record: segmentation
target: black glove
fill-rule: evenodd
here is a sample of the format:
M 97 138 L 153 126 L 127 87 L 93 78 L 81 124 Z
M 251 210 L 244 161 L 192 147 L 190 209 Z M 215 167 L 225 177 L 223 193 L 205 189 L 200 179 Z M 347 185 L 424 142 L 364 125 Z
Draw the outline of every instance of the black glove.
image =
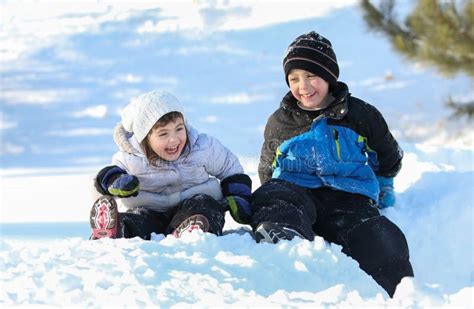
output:
M 120 197 L 124 197 L 137 196 L 139 191 L 139 181 L 137 177 L 129 174 L 124 170 L 118 166 L 112 165 L 114 166 L 108 166 L 102 169 L 98 174 L 96 178 L 95 185 L 96 189 L 101 193 L 105 195 L 110 195 Z
M 245 174 L 235 174 L 224 179 L 221 183 L 222 190 L 227 202 L 227 206 L 232 216 L 235 221 L 241 224 L 249 224 L 251 220 L 252 212 L 250 203 L 251 199 L 251 188 L 252 182 L 249 176 Z

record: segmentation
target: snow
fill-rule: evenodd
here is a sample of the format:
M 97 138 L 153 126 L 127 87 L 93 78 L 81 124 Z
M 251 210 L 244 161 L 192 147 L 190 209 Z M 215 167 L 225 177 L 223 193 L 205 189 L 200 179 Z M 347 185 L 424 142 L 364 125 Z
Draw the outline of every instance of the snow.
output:
M 2 80 L 0 126 L 0 306 L 161 307 L 165 308 L 198 307 L 387 307 L 416 308 L 437 307 L 474 308 L 474 192 L 474 146 L 472 121 L 448 120 L 449 111 L 441 104 L 448 94 L 458 98 L 472 98 L 471 80 L 461 76 L 447 79 L 417 65 L 402 62 L 383 39 L 366 33 L 353 1 L 332 1 L 324 4 L 314 1 L 279 2 L 276 6 L 270 1 L 191 1 L 154 3 L 140 0 L 133 6 L 125 2 L 99 1 L 54 1 L 2 1 L 2 12 L 5 22 L 0 32 L 4 46 L 0 58 Z M 115 147 L 110 135 L 122 108 L 129 97 L 157 87 L 174 92 L 186 105 L 186 114 L 198 129 L 216 136 L 236 153 L 253 181 L 253 190 L 259 186 L 257 167 L 265 121 L 285 91 L 280 65 L 283 53 L 291 39 L 308 30 L 319 30 L 333 41 L 341 68 L 341 79 L 348 83 L 352 93 L 376 105 L 383 113 L 405 152 L 403 167 L 395 182 L 397 205 L 382 212 L 403 230 L 408 240 L 415 277 L 402 279 L 393 300 L 336 245 L 326 243 L 323 239 L 283 241 L 276 245 L 254 243 L 247 226 L 236 224 L 228 214 L 223 237 L 195 232 L 178 239 L 154 234 L 152 240 L 126 239 L 89 241 L 88 215 L 94 198 L 89 191 L 92 179 L 98 169 L 109 162 Z
M 340 246 L 328 243 L 318 236 L 313 242 L 296 238 L 291 241 L 283 241 L 276 245 L 255 243 L 247 227 L 234 222 L 227 216 L 224 236 L 194 232 L 177 239 L 172 236 L 154 235 L 151 241 L 144 241 L 138 238 L 128 239 L 89 241 L 86 218 L 91 204 L 91 196 L 73 193 L 79 190 L 84 191 L 90 183 L 90 177 L 73 172 L 50 176 L 38 175 L 24 176 L 19 172 L 2 177 L 2 222 L 12 222 L 13 227 L 3 224 L 0 257 L 2 273 L 0 303 L 7 305 L 27 305 L 38 304 L 58 306 L 140 306 L 184 307 L 191 304 L 200 307 L 233 305 L 243 307 L 273 306 L 277 307 L 326 306 L 347 307 L 388 306 L 407 307 L 472 307 L 474 267 L 473 252 L 473 171 L 458 171 L 447 162 L 440 163 L 421 161 L 415 152 L 406 154 L 405 164 L 396 183 L 398 201 L 395 208 L 385 210 L 384 214 L 397 224 L 406 233 L 416 277 L 404 279 L 398 288 L 394 298 L 390 299 L 378 285 L 358 267 L 357 263 L 343 254 Z M 42 225 L 28 229 L 32 224 L 17 222 L 22 221 L 42 222 L 49 215 L 59 221 L 80 221 L 79 236 L 68 236 L 78 224 Z M 256 181 L 256 166 L 247 163 L 246 170 Z M 28 184 L 31 189 L 26 195 L 22 184 Z M 35 236 L 34 228 L 42 230 Z M 25 228 L 24 233 L 16 231 Z

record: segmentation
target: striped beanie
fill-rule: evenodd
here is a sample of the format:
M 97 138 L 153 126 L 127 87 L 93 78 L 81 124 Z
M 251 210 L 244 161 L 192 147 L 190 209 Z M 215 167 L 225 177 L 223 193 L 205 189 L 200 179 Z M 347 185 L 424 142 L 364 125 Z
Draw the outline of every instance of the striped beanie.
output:
M 302 69 L 308 71 L 317 75 L 326 81 L 331 85 L 335 85 L 339 76 L 339 68 L 337 62 L 336 56 L 334 52 L 330 41 L 314 31 L 299 36 L 290 44 L 285 54 L 283 65 L 287 84 L 289 84 L 288 79 L 288 75 L 292 69 Z

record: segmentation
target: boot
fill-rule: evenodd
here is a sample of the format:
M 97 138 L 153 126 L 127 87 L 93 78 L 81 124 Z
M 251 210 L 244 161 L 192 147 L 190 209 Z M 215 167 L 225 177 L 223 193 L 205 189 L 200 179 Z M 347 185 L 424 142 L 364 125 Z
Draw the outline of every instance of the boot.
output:
M 261 242 L 276 243 L 281 240 L 292 240 L 296 236 L 305 239 L 300 233 L 293 229 L 283 225 L 277 223 L 269 222 L 263 222 L 257 226 L 254 233 L 255 237 L 257 243 Z
M 190 233 L 195 230 L 199 230 L 203 232 L 208 232 L 209 230 L 209 224 L 208 220 L 205 216 L 198 214 L 197 215 L 193 215 L 184 220 L 183 222 L 178 225 L 172 233 L 172 235 L 178 238 L 179 238 L 185 233 Z
M 92 230 L 92 234 L 90 239 L 111 238 L 116 238 L 120 237 L 119 235 L 120 227 L 119 214 L 116 203 L 113 197 L 109 196 L 102 196 L 96 200 L 91 209 L 90 214 L 90 225 Z

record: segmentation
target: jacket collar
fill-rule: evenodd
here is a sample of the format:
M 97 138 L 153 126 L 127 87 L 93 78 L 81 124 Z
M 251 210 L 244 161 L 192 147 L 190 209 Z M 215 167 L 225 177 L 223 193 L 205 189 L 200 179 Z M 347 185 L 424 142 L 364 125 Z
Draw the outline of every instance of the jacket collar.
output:
M 348 88 L 346 84 L 342 82 L 338 82 L 336 86 L 332 89 L 331 94 L 333 98 L 332 102 L 325 108 L 321 112 L 317 119 L 322 118 L 328 118 L 341 119 L 347 114 L 348 110 L 348 98 L 350 95 Z M 292 94 L 290 90 L 283 98 L 280 107 L 289 111 L 299 114 L 309 113 L 298 106 L 296 98 Z

